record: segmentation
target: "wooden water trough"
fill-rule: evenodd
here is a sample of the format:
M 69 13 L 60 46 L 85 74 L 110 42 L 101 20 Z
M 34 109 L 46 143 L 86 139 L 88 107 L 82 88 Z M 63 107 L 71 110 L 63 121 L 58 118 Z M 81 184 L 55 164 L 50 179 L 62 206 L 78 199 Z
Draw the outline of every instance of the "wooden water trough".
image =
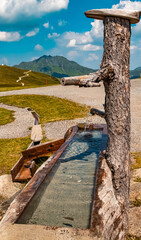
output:
M 28 180 L 32 178 L 36 170 L 36 159 L 40 158 L 44 156 L 49 156 L 57 151 L 70 135 L 74 130 L 73 129 L 73 127 L 71 127 L 67 132 L 64 137 L 65 138 L 54 141 L 48 142 L 34 146 L 32 142 L 27 149 L 28 150 L 22 151 L 22 155 L 20 158 L 11 170 L 11 173 L 13 182 L 22 182 Z
M 18 196 L 14 199 L 5 215 L 0 224 L 0 227 L 6 224 L 17 224 L 18 220 L 25 208 L 30 202 L 44 180 L 52 170 L 52 169 L 57 162 L 59 158 L 70 143 L 80 128 L 82 131 L 82 124 L 70 128 L 65 135 L 64 139 L 61 139 L 53 142 L 47 143 L 42 144 L 38 146 L 29 148 L 25 151 L 22 152 L 22 156 L 21 158 L 11 171 L 14 181 L 22 181 L 26 179 L 25 177 L 26 176 L 31 179 L 25 187 Z M 90 130 L 98 130 L 102 131 L 102 136 L 98 164 L 96 173 L 95 188 L 94 196 L 98 188 L 97 183 L 99 183 L 99 174 L 103 178 L 99 173 L 101 164 L 103 151 L 106 149 L 107 135 L 107 129 L 106 124 L 95 124 L 97 125 L 90 124 Z M 31 172 L 29 175 L 24 171 L 24 166 L 27 161 L 31 161 L 35 158 L 45 155 L 51 151 L 54 152 L 58 147 L 58 149 L 36 172 L 32 178 Z M 90 230 L 94 229 L 94 220 L 96 212 L 95 205 L 96 207 L 97 202 L 95 202 L 95 197 L 93 197 L 92 207 L 91 212 Z M 18 168 L 21 170 L 18 172 Z M 105 138 L 106 135 L 106 140 Z M 21 169 L 20 167 L 21 164 Z M 19 180 L 18 178 L 19 175 Z M 20 178 L 21 175 L 21 180 Z M 25 172 L 25 176 L 24 175 Z M 14 176 L 15 173 L 15 177 Z

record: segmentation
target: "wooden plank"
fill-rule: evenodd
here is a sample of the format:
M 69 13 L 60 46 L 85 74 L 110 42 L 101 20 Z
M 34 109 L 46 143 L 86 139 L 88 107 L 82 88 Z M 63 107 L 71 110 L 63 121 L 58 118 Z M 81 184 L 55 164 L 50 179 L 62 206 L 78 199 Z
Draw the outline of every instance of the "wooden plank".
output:
M 117 17 L 127 19 L 129 19 L 132 25 L 133 24 L 138 23 L 140 21 L 140 17 L 141 13 L 140 11 L 134 11 L 119 9 L 93 9 L 95 10 L 90 10 L 85 12 L 85 15 L 89 18 L 97 19 L 100 20 L 104 20 L 105 17 Z
M 14 180 L 20 182 L 31 179 L 32 175 L 31 174 L 30 168 L 23 167 L 25 166 L 23 165 L 20 170 L 16 176 Z
M 30 172 L 30 169 L 24 167 L 24 164 L 26 164 L 26 162 L 30 160 L 30 164 L 32 160 L 49 154 L 54 152 L 58 150 L 60 146 L 64 143 L 64 139 L 60 139 L 60 140 L 55 141 L 42 144 L 35 146 L 32 147 L 27 149 L 27 150 L 22 152 L 22 156 L 23 155 L 14 166 L 11 170 L 11 173 L 13 182 L 17 181 L 20 182 L 27 180 L 25 179 L 30 179 L 33 175 L 30 173 L 32 172 L 33 174 L 34 170 L 32 168 Z M 32 146 L 31 144 L 30 146 Z
M 32 159 L 35 158 L 43 156 L 46 154 L 52 153 L 58 150 L 59 147 L 64 143 L 64 139 L 59 139 L 61 140 L 58 140 L 51 142 L 46 143 L 38 145 L 24 151 L 22 151 L 22 154 L 24 158 Z
M 17 174 L 20 170 L 24 163 L 24 157 L 23 156 L 21 157 L 20 158 L 17 162 L 13 167 L 11 170 L 12 181 L 14 182 L 15 180 L 15 178 Z

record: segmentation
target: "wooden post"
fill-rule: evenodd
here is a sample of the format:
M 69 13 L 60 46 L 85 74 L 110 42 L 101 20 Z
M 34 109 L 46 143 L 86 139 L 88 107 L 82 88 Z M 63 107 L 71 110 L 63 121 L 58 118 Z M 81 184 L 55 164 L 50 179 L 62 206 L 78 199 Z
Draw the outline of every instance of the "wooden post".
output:
M 93 208 L 93 215 L 94 217 L 91 223 L 91 229 L 99 238 L 97 239 L 112 240 L 121 240 L 125 239 L 128 229 L 128 219 L 129 197 L 130 164 L 130 81 L 129 76 L 130 54 L 131 23 L 137 23 L 140 19 L 140 12 L 136 11 L 114 10 L 103 9 L 99 10 L 91 10 L 84 13 L 87 17 L 99 19 L 103 20 L 104 26 L 104 50 L 102 62 L 99 71 L 93 74 L 91 74 L 84 79 L 80 80 L 80 85 L 93 87 L 93 83 L 103 80 L 106 94 L 105 99 L 105 118 L 107 123 L 108 137 L 108 144 L 106 154 L 100 156 L 99 170 L 95 194 L 96 199 Z

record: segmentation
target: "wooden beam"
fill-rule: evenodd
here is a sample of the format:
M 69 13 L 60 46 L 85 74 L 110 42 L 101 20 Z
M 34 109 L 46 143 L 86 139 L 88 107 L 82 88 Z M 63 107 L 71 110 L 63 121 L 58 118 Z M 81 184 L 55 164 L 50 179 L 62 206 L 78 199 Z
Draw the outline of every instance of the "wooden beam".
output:
M 140 11 L 131 10 L 121 9 L 93 9 L 95 10 L 90 10 L 85 12 L 85 14 L 88 18 L 92 18 L 100 20 L 104 20 L 105 17 L 114 17 L 119 18 L 126 19 L 130 20 L 130 23 L 133 24 L 138 23 L 140 21 L 140 17 L 141 13 Z

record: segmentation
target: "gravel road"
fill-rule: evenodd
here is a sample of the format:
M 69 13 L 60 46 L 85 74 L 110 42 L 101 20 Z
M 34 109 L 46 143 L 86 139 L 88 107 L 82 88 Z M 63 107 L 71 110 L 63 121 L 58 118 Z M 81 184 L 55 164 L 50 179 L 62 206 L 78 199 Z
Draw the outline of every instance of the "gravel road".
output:
M 77 86 L 64 86 L 58 85 L 54 86 L 37 88 L 18 90 L 4 92 L 0 92 L 0 96 L 17 95 L 25 94 L 46 95 L 58 97 L 71 100 L 81 104 L 84 104 L 103 110 L 103 107 L 105 96 L 103 84 L 100 88 L 80 88 Z M 141 79 L 131 80 L 131 152 L 141 151 L 141 134 L 140 136 L 141 128 Z M 0 133 L 2 128 L 3 130 L 0 136 L 0 138 L 11 138 L 9 132 L 12 131 L 12 136 L 15 137 L 25 136 L 29 134 L 29 127 L 31 127 L 33 119 L 31 115 L 26 110 L 22 109 L 22 111 L 26 111 L 27 113 L 23 112 L 18 108 L 16 110 L 12 109 L 16 112 L 15 114 L 19 114 L 19 116 L 15 118 L 17 119 L 12 123 L 15 130 L 10 130 L 11 126 L 9 129 L 10 124 L 5 125 L 0 127 Z M 79 122 L 84 122 L 84 119 L 78 119 L 74 121 L 63 121 L 45 124 L 44 130 L 48 138 L 53 139 L 62 137 L 65 131 L 71 126 Z M 96 123 L 101 122 L 101 124 L 104 120 L 98 117 L 92 119 Z M 20 124 L 19 133 L 17 129 Z M 5 128 L 5 133 L 3 132 Z

